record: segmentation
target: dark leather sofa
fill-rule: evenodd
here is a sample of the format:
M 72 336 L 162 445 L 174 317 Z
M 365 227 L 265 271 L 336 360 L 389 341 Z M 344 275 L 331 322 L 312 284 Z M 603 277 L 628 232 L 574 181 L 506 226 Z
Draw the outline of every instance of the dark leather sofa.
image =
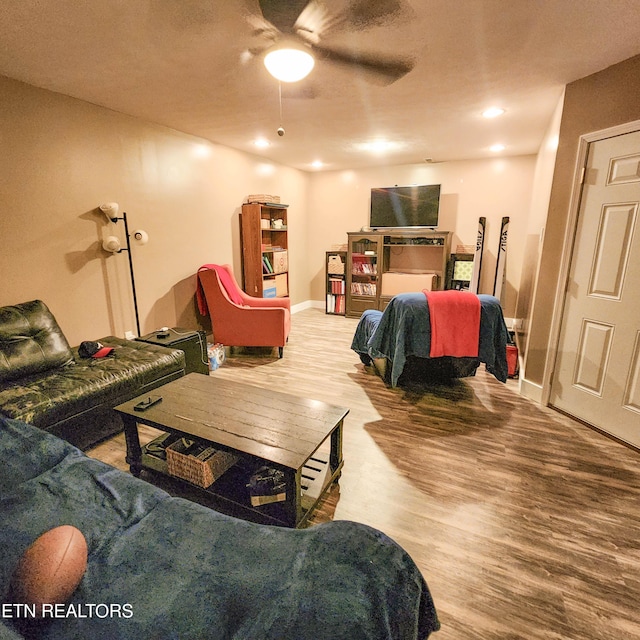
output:
M 77 347 L 72 349 L 53 315 L 41 300 L 35 300 L 12 306 L 0 307 L 0 413 L 7 417 L 24 421 L 54 434 L 85 450 L 102 440 L 122 430 L 123 425 L 119 416 L 113 411 L 113 407 L 183 375 L 185 368 L 185 356 L 182 350 L 122 339 L 112 336 L 96 339 L 106 346 L 114 346 L 113 355 L 97 359 L 79 357 Z

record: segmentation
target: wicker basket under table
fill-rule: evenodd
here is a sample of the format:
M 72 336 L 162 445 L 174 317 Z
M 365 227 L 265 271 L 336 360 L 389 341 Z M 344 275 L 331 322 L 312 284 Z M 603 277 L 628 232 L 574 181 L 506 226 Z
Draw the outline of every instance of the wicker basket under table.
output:
M 170 475 L 181 478 L 206 489 L 227 470 L 239 460 L 238 456 L 228 452 L 208 447 L 198 456 L 186 454 L 187 446 L 182 438 L 166 447 L 168 471 Z

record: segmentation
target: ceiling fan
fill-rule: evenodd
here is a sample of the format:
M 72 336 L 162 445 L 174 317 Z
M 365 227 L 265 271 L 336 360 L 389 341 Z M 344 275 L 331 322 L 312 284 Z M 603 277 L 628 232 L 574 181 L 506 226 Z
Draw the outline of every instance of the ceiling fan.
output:
M 398 80 L 411 71 L 416 64 L 412 58 L 396 57 L 325 45 L 323 41 L 330 33 L 363 31 L 374 26 L 384 26 L 407 20 L 411 14 L 411 9 L 405 0 L 351 0 L 343 10 L 331 16 L 322 0 L 257 0 L 258 10 L 251 14 L 249 21 L 255 29 L 253 35 L 259 37 L 262 42 L 249 50 L 254 55 L 267 55 L 272 52 L 286 49 L 302 51 L 306 55 L 311 54 L 310 71 L 315 60 L 320 64 L 329 63 L 365 72 L 365 77 L 378 84 L 390 84 Z

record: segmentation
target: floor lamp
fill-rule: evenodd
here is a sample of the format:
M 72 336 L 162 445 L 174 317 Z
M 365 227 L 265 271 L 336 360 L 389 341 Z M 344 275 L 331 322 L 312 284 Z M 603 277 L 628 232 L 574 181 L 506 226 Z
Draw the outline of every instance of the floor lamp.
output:
M 141 334 L 134 273 L 129 230 L 126 212 L 123 212 L 121 217 L 118 217 L 119 204 L 114 202 L 101 205 L 100 209 L 110 222 L 117 223 L 118 219 L 124 221 L 126 241 L 126 247 L 121 246 L 120 239 L 116 236 L 107 236 L 104 240 L 102 245 L 104 250 L 113 253 L 120 253 L 124 251 L 128 252 L 128 258 L 132 290 L 136 323 L 137 335 L 139 338 Z M 136 230 L 133 234 L 134 239 L 140 244 L 146 244 L 148 241 L 148 234 L 142 230 Z

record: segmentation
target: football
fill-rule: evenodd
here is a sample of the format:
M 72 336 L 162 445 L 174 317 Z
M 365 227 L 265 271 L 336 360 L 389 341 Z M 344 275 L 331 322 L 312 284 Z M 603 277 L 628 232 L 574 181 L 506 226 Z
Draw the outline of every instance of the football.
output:
M 13 574 L 11 582 L 11 598 L 17 603 L 36 605 L 40 614 L 40 605 L 45 603 L 58 604 L 66 602 L 71 596 L 81 581 L 87 567 L 87 544 L 84 536 L 80 530 L 70 525 L 62 525 L 43 533 L 22 555 Z

